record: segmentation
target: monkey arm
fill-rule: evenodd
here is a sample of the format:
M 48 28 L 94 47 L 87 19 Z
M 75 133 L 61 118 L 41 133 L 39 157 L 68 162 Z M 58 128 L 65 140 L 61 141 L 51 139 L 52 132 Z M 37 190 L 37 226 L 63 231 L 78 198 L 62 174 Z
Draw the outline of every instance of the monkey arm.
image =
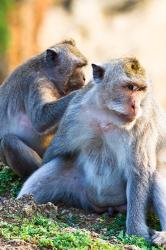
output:
M 30 117 L 33 127 L 39 132 L 44 132 L 57 124 L 60 120 L 65 112 L 66 109 L 70 101 L 75 95 L 78 91 L 75 91 L 66 96 L 61 98 L 57 100 L 56 96 L 54 94 L 54 90 L 51 83 L 45 81 L 47 80 L 43 80 L 38 83 L 36 88 L 32 87 L 29 91 L 29 93 L 26 108 L 29 117 Z
M 66 140 L 65 135 L 60 135 L 62 136 L 58 135 L 58 137 L 56 134 L 56 136 L 51 144 L 46 151 L 43 157 L 43 161 L 42 164 L 44 164 L 50 161 L 58 156 L 62 156 L 63 154 L 63 156 L 70 153 L 70 144 L 68 140 Z
M 147 178 L 150 176 L 146 173 L 142 173 L 143 175 L 144 176 L 137 175 L 134 173 L 132 173 L 127 183 L 127 213 L 126 228 L 126 232 L 129 234 L 133 234 L 139 236 L 144 237 L 149 240 L 149 230 L 146 224 L 146 214 L 148 201 L 148 197 L 150 186 L 149 182 L 151 181 Z
M 144 134 L 142 130 L 142 134 L 136 142 L 133 151 L 136 152 L 132 155 L 131 164 L 131 168 L 128 172 L 127 187 L 127 216 L 126 225 L 128 234 L 133 234 L 149 239 L 150 235 L 149 234 L 149 229 L 146 223 L 146 215 L 150 192 L 153 181 L 153 175 L 156 168 L 156 158 L 155 154 L 156 150 L 156 145 L 155 140 L 152 145 L 151 140 L 152 128 L 148 126 L 148 130 Z
M 55 137 L 54 138 L 46 151 L 43 158 L 43 162 L 44 164 L 48 162 L 58 156 L 73 155 L 78 149 L 80 145 L 77 145 L 77 143 L 75 143 L 77 136 L 78 138 L 77 131 L 79 132 L 80 130 L 75 127 L 79 127 L 79 125 L 76 118 L 76 112 L 73 114 L 70 109 L 69 112 L 66 113 L 62 119 Z M 74 126 L 74 130 L 73 128 Z
M 43 159 L 43 163 L 46 163 L 58 156 L 72 155 L 78 152 L 83 143 L 82 140 L 84 140 L 84 132 L 81 132 L 81 128 L 80 119 L 79 114 L 80 116 L 80 111 L 81 101 L 84 96 L 82 92 L 86 91 L 82 89 L 71 101 L 67 111 L 64 115 L 59 125 L 56 135 L 49 146 L 44 155 Z
M 73 155 L 79 151 L 82 146 L 84 139 L 85 141 L 84 131 L 85 130 L 81 131 L 82 126 L 81 125 L 80 112 L 83 98 L 84 100 L 84 97 L 89 89 L 90 89 L 92 85 L 88 83 L 88 85 L 81 89 L 82 90 L 77 91 L 77 93 L 71 101 L 68 108 L 60 122 L 56 135 L 49 146 L 44 155 L 43 159 L 43 163 L 46 163 L 58 156 Z

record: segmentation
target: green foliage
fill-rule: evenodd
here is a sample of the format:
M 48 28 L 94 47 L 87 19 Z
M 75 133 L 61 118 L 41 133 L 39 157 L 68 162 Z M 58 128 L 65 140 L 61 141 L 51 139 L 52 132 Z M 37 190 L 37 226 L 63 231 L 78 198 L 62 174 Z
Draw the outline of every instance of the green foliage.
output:
M 8 12 L 10 8 L 14 3 L 15 0 L 0 0 L 0 54 L 4 54 L 5 53 L 8 46 L 9 40 L 10 35 L 9 37 L 8 21 Z
M 42 216 L 36 216 L 30 220 L 25 218 L 21 220 L 18 218 L 17 222 L 13 223 L 13 224 L 5 222 L 0 222 L 0 234 L 6 239 L 13 239 L 17 238 L 31 242 L 37 244 L 41 247 L 49 248 L 54 249 L 61 249 L 65 250 L 72 249 L 89 250 L 87 249 L 101 250 L 99 249 L 106 250 L 116 250 L 114 249 L 120 250 L 124 248 L 118 246 L 116 247 L 100 239 L 93 239 L 90 234 L 90 232 L 86 230 L 74 229 L 70 227 L 66 228 L 66 225 L 62 226 L 62 222 L 59 226 L 58 222 L 54 222 L 50 219 L 46 218 Z
M 17 194 L 22 184 L 20 180 L 9 167 L 2 167 L 0 165 L 0 196 L 3 196 L 9 193 L 11 195 L 15 197 L 16 197 Z

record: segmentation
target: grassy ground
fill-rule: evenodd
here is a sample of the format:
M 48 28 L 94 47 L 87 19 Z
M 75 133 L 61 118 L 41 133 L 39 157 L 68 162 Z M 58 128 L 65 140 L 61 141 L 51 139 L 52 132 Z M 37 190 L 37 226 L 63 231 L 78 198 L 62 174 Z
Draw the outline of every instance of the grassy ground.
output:
M 5 199 L 0 202 L 0 249 L 24 249 L 28 250 L 35 249 L 62 249 L 66 250 L 71 249 L 77 249 L 84 250 L 92 249 L 96 250 L 133 249 L 162 249 L 151 245 L 143 239 L 137 237 L 125 235 L 125 216 L 118 214 L 113 218 L 109 218 L 107 214 L 99 215 L 86 213 L 81 210 L 73 208 L 66 208 L 63 204 L 59 204 L 56 206 L 50 203 L 43 205 L 37 205 L 30 196 L 17 201 L 14 198 L 19 190 L 21 185 L 21 181 L 9 168 L 2 165 L 0 168 L 0 196 L 5 197 Z M 160 223 L 153 216 L 149 216 L 149 222 L 153 227 L 158 228 Z

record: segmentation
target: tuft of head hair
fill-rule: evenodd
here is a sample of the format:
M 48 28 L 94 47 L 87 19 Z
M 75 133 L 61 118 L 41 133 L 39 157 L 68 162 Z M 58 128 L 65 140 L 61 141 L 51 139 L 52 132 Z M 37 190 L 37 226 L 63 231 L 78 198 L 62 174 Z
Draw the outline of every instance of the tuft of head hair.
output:
M 87 65 L 87 60 L 86 58 L 80 51 L 76 46 L 75 40 L 73 39 L 67 39 L 65 40 L 64 40 L 58 43 L 51 47 L 51 48 L 55 48 L 53 49 L 57 51 L 63 50 L 61 51 L 65 51 L 66 49 L 79 59 L 78 65 L 78 67 L 80 63 L 80 67 Z
M 62 43 L 74 46 L 76 46 L 76 43 L 74 39 L 70 38 L 71 39 L 66 39 L 61 42 Z
M 145 76 L 145 72 L 144 68 L 140 65 L 139 61 L 134 57 L 127 57 L 129 58 L 125 58 L 123 64 L 123 66 L 124 70 L 128 77 L 139 77 L 144 78 Z

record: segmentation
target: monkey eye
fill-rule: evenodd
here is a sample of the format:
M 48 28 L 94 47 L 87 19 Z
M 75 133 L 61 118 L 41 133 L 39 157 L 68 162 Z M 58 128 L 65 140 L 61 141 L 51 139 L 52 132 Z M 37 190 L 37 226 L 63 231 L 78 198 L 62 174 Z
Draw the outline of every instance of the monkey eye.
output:
M 124 86 L 124 88 L 126 88 L 131 91 L 145 91 L 147 88 L 147 86 L 142 86 L 140 87 L 130 83 Z
M 132 91 L 137 90 L 137 87 L 131 84 L 130 84 L 126 86 L 128 87 L 127 88 Z

